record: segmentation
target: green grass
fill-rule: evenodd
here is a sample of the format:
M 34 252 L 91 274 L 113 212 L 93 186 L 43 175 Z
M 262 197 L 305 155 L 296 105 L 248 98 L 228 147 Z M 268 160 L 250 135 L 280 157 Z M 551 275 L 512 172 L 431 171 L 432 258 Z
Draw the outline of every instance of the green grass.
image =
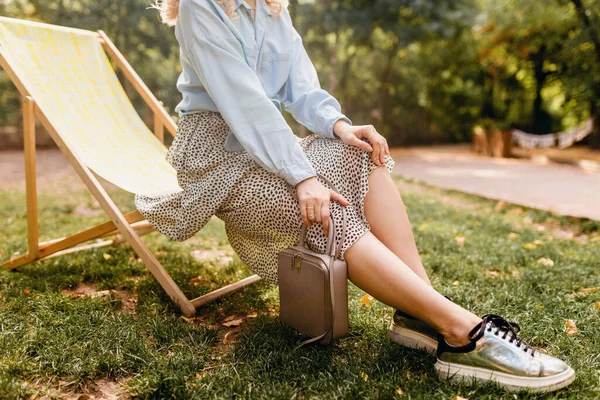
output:
M 495 211 L 496 203 L 471 196 L 436 189 L 401 180 L 405 200 L 422 257 L 436 289 L 478 314 L 493 312 L 520 323 L 523 337 L 531 344 L 568 361 L 577 371 L 577 380 L 568 388 L 548 395 L 508 394 L 494 385 L 450 385 L 435 376 L 434 357 L 390 343 L 387 334 L 391 309 L 375 300 L 369 309 L 360 302 L 364 293 L 350 284 L 350 336 L 338 340 L 332 347 L 316 346 L 294 350 L 300 336 L 277 320 L 278 288 L 263 282 L 219 301 L 200 311 L 198 318 L 185 321 L 128 245 L 106 247 L 50 259 L 9 272 L 0 270 L 0 399 L 12 399 L 48 395 L 52 398 L 94 391 L 94 382 L 117 381 L 130 396 L 141 399 L 252 398 L 287 399 L 372 398 L 450 399 L 457 395 L 470 399 L 549 398 L 594 399 L 600 397 L 600 312 L 593 307 L 600 299 L 600 291 L 580 290 L 600 286 L 600 254 L 599 225 L 592 221 L 581 221 L 508 205 Z M 181 244 L 156 233 L 143 237 L 188 296 L 196 296 L 251 273 L 235 255 L 229 266 L 197 261 L 190 254 L 193 249 L 206 248 L 230 251 L 221 221 L 214 219 L 194 238 Z M 99 207 L 84 191 L 57 195 L 42 195 L 39 201 L 42 240 L 71 234 L 105 218 L 73 215 L 76 206 L 82 204 L 91 210 Z M 22 191 L 0 191 L 0 260 L 7 260 L 14 252 L 25 252 L 26 213 Z M 81 283 L 112 292 L 100 297 L 66 295 Z M 225 336 L 232 329 L 221 325 L 228 316 L 242 317 L 256 313 L 256 318 L 246 318 L 240 328 Z M 118 191 L 113 193 L 122 211 L 132 210 L 132 195 Z M 550 238 L 555 228 L 573 232 L 579 240 Z M 567 319 L 575 321 L 580 333 L 569 337 L 564 330 Z M 556 263 L 551 268 L 536 261 L 545 256 Z M 465 247 L 456 246 L 456 235 L 466 236 Z M 544 242 L 533 250 L 523 246 L 536 240 Z

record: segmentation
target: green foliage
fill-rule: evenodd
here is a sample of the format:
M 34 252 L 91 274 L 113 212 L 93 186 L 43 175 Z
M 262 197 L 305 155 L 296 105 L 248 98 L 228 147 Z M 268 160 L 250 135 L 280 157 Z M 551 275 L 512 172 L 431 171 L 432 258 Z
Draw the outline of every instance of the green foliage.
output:
M 413 0 L 345 0 L 323 1 L 296 0 L 291 2 L 290 10 L 320 76 L 322 85 L 339 99 L 345 113 L 357 124 L 371 123 L 394 144 L 454 142 L 470 140 L 473 125 L 482 119 L 494 120 L 496 124 L 541 133 L 569 128 L 600 112 L 600 5 L 590 0 L 554 0 L 548 3 L 531 0 L 452 0 L 435 1 Z M 0 14 L 95 30 L 102 29 L 109 35 L 149 86 L 171 111 L 180 99 L 175 85 L 180 69 L 177 44 L 171 29 L 159 23 L 157 11 L 148 8 L 150 0 L 13 0 L 0 4 Z M 0 72 L 0 125 L 19 123 L 18 100 L 7 78 Z M 126 82 L 125 86 L 147 123 L 152 124 L 152 116 Z M 296 128 L 296 123 L 286 114 L 288 121 Z

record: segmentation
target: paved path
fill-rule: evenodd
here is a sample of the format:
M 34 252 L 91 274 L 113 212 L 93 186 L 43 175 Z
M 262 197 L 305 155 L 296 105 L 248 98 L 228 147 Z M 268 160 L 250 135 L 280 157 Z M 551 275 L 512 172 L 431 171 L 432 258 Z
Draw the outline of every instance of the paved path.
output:
M 52 148 L 49 149 L 37 149 L 36 154 L 36 176 L 38 191 L 42 193 L 46 192 L 51 193 L 61 193 L 71 190 L 87 189 L 85 185 L 60 150 Z M 16 189 L 25 190 L 25 181 L 24 154 L 22 150 L 4 150 L 0 152 L 0 189 Z M 105 188 L 115 188 L 112 184 L 99 177 L 97 177 Z
M 401 149 L 393 149 L 391 153 L 396 162 L 395 172 L 401 175 L 428 183 L 442 188 L 451 189 L 530 207 L 547 210 L 560 214 L 600 220 L 600 174 L 587 172 L 575 166 L 554 164 L 540 165 L 530 161 L 515 159 L 498 159 L 479 156 L 470 152 L 467 146 L 450 146 L 446 147 L 428 147 Z

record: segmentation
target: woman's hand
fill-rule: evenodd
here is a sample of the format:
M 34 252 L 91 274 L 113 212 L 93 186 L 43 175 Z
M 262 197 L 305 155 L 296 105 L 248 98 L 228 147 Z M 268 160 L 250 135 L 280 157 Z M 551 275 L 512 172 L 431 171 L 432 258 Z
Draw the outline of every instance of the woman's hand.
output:
M 343 120 L 338 120 L 334 126 L 334 133 L 345 143 L 353 145 L 365 151 L 372 152 L 373 161 L 378 167 L 385 164 L 384 154 L 390 155 L 389 148 L 386 139 L 376 131 L 373 125 L 354 126 L 349 124 Z M 367 138 L 371 145 L 370 144 L 360 139 Z
M 339 202 L 344 206 L 351 204 L 340 194 L 322 185 L 315 176 L 302 181 L 295 186 L 299 202 L 302 218 L 308 229 L 312 226 L 312 222 L 322 222 L 324 235 L 328 235 L 329 224 L 330 220 L 330 200 L 334 200 Z

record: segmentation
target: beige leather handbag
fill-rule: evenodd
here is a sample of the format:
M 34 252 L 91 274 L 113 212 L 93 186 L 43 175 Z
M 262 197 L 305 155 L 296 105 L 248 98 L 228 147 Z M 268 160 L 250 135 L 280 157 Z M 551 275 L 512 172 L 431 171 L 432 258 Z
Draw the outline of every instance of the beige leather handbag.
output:
M 337 249 L 334 249 L 335 242 L 334 237 L 335 233 L 333 217 L 330 218 L 327 250 L 325 254 L 315 252 L 305 247 L 306 225 L 302 224 L 299 240 L 294 246 L 287 248 L 278 253 L 278 281 L 280 300 L 280 319 L 285 323 L 311 338 L 302 342 L 300 346 L 317 341 L 322 344 L 329 344 L 335 339 L 348 334 L 348 300 L 347 265 L 345 261 L 337 259 L 345 238 L 346 224 L 346 209 L 342 206 L 343 211 L 342 236 Z M 331 182 L 324 177 L 318 174 L 333 190 L 337 191 Z

